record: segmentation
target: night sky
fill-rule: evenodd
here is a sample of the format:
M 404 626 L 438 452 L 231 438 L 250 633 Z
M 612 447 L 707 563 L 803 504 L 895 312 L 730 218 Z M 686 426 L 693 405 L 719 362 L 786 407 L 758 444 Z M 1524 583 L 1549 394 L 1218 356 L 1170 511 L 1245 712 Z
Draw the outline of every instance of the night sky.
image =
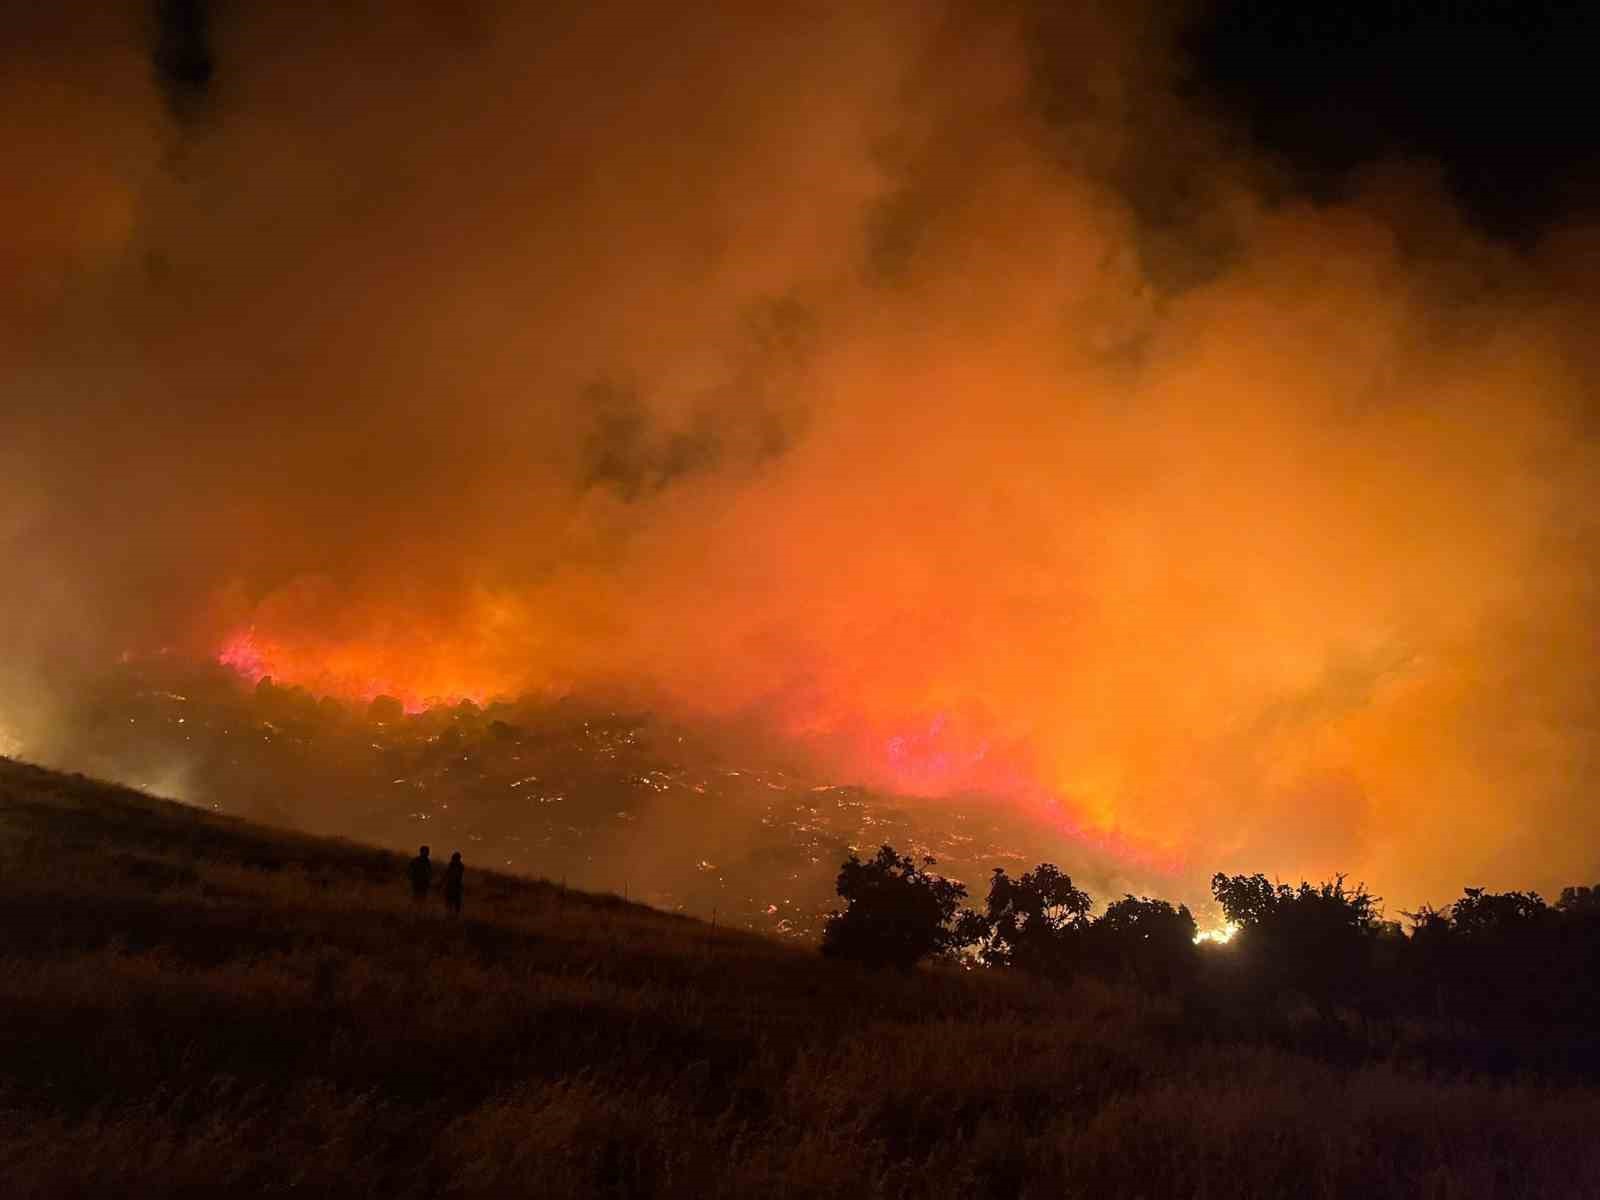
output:
M 1287 162 L 1297 183 L 1317 194 L 1335 196 L 1353 172 L 1386 156 L 1436 163 L 1454 194 L 1486 231 L 1519 242 L 1595 203 L 1600 135 L 1600 110 L 1593 66 L 1600 43 L 1600 14 L 1592 5 L 1543 0 L 1472 3 L 1436 1 L 1278 4 L 1244 2 L 1214 6 L 1200 14 L 1186 35 L 1197 95 L 1214 97 L 1257 145 Z

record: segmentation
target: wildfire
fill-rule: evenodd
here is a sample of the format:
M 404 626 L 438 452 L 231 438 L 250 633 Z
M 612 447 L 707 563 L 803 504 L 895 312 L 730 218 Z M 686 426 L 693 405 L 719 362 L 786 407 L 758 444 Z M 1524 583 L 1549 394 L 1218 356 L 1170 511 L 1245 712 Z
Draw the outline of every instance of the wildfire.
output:
M 904 796 L 946 799 L 981 798 L 1026 816 L 1038 829 L 1145 871 L 1172 876 L 1186 868 L 1185 856 L 1172 845 L 1136 838 L 1047 784 L 1021 747 L 997 744 L 982 734 L 980 724 L 942 711 L 897 723 L 843 708 L 806 710 L 803 695 L 777 724 L 794 740 L 816 752 L 829 768 L 856 783 Z M 408 714 L 469 699 L 478 704 L 519 695 L 523 689 L 507 678 L 490 687 L 472 677 L 489 659 L 483 638 L 468 644 L 456 637 L 418 637 L 415 630 L 378 629 L 364 637 L 308 635 L 297 628 L 252 624 L 227 637 L 214 656 L 217 662 L 253 683 L 269 677 L 282 686 L 301 685 L 314 693 L 364 703 L 384 694 L 398 699 Z M 723 711 L 715 702 L 702 702 L 699 710 L 714 717 Z M 1224 942 L 1232 930 L 1202 936 Z
M 384 695 L 397 698 L 409 714 L 435 707 L 468 700 L 483 704 L 500 690 L 460 681 L 439 659 L 442 655 L 401 651 L 380 645 L 345 644 L 309 646 L 291 645 L 265 637 L 252 627 L 229 636 L 216 655 L 216 661 L 253 683 L 269 677 L 287 685 L 298 684 L 314 692 L 362 702 Z
M 1196 945 L 1207 944 L 1225 944 L 1231 941 L 1240 928 L 1236 922 L 1227 922 L 1223 925 L 1207 930 L 1198 932 L 1193 939 Z

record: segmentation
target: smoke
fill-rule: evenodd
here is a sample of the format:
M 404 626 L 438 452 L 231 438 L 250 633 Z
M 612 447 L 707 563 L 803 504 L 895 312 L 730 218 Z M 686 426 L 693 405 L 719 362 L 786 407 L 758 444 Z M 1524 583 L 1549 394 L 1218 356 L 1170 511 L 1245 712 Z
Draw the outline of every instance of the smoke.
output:
M 352 6 L 215 5 L 207 71 L 163 89 L 143 5 L 9 17 L 0 95 L 20 119 L 0 214 L 4 387 L 0 403 L 0 720 L 22 743 L 94 664 L 163 648 L 353 697 L 602 693 L 750 729 L 807 751 L 834 776 L 923 795 L 977 794 L 1191 884 L 1212 869 L 1359 873 L 1398 906 L 1473 883 L 1549 887 L 1594 876 L 1596 480 L 1593 235 L 1567 230 L 1517 254 L 1473 234 L 1419 163 L 1375 170 L 1337 204 L 1306 201 L 1181 92 L 1166 7 L 1070 6 L 1071 15 L 958 3 L 684 6 L 399 2 L 375 19 Z

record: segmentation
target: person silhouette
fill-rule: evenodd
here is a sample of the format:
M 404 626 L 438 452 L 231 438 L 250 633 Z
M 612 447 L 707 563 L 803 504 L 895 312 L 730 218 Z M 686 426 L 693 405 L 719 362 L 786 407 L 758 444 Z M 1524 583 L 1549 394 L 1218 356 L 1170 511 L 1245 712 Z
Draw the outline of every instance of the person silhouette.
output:
M 430 851 L 428 845 L 422 845 L 416 858 L 411 861 L 409 868 L 409 878 L 411 885 L 413 900 L 417 902 L 424 901 L 431 887 L 433 870 L 429 855 Z
M 462 908 L 464 867 L 460 852 L 456 850 L 445 870 L 444 879 L 444 892 L 446 904 L 452 914 L 459 915 Z

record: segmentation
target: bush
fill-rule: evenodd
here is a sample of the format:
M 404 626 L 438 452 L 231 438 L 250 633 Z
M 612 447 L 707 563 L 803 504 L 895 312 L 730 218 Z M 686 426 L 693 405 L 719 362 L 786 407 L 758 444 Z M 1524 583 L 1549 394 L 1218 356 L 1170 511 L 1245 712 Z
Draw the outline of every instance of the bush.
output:
M 1123 978 L 1143 989 L 1171 992 L 1187 983 L 1192 977 L 1196 963 L 1196 922 L 1187 907 L 1157 899 L 1129 896 L 1112 904 L 1092 925 L 1093 956 L 1102 969 Z
M 1348 890 L 1342 876 L 1316 886 L 1304 881 L 1297 887 L 1269 883 L 1263 875 L 1229 877 L 1220 873 L 1212 878 L 1212 892 L 1228 919 L 1240 925 L 1238 940 L 1253 975 L 1272 990 L 1297 992 L 1311 1002 L 1325 1018 L 1331 1018 L 1338 1004 L 1358 1005 L 1364 994 L 1382 925 L 1376 899 L 1361 885 Z
M 824 925 L 822 951 L 825 955 L 873 965 L 908 968 L 927 957 L 954 952 L 973 940 L 970 922 L 957 920 L 957 907 L 967 894 L 964 885 L 930 873 L 926 868 L 936 865 L 933 857 L 925 858 L 920 866 L 910 856 L 900 856 L 892 847 L 884 844 L 873 859 L 863 862 L 853 852 L 840 870 L 836 892 L 848 902 L 844 912 L 832 915 Z
M 1093 902 L 1089 894 L 1073 884 L 1072 878 L 1047 862 L 1013 880 L 999 867 L 993 873 L 986 908 L 989 931 L 983 953 L 985 963 L 1011 966 L 1041 975 L 1063 978 L 1072 974 L 1078 954 L 1078 944 Z

